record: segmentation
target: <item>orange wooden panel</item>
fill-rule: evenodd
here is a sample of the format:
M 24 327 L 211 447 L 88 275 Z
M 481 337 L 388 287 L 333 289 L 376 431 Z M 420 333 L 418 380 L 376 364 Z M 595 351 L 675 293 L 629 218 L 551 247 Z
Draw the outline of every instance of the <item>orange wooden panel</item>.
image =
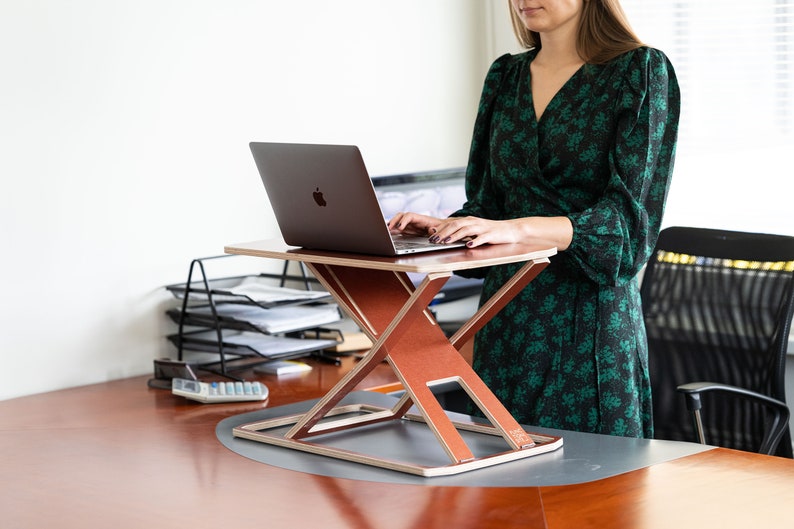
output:
M 730 450 L 721 448 L 700 453 L 625 474 L 593 482 L 573 485 L 541 488 L 541 493 L 549 527 L 579 529 L 586 527 L 630 527 L 648 529 L 668 529 L 675 527 L 737 528 L 756 527 L 790 527 L 794 518 L 794 460 Z

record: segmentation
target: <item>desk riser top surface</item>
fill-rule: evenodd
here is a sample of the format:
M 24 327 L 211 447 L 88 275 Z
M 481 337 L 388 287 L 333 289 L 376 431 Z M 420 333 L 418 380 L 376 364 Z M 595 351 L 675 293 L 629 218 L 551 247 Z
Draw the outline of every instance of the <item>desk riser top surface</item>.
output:
M 412 254 L 408 256 L 394 257 L 385 257 L 360 254 L 304 249 L 291 246 L 277 239 L 228 244 L 224 249 L 225 253 L 284 260 L 291 260 L 316 264 L 337 265 L 380 270 L 424 273 L 447 272 L 518 262 L 545 260 L 557 253 L 556 248 L 551 248 L 520 244 L 509 244 L 489 245 L 472 249 L 454 249 Z

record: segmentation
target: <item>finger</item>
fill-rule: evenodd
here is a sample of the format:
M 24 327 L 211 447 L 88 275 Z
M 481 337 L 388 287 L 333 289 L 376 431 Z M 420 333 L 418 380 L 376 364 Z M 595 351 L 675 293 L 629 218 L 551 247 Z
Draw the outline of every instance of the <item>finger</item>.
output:
M 476 237 L 469 238 L 466 242 L 466 247 L 471 248 L 475 248 L 483 245 L 487 243 L 484 238 L 479 237 L 475 236 Z
M 404 227 L 405 219 L 405 212 L 398 212 L 389 220 L 388 225 L 389 229 L 394 229 L 399 230 Z
M 466 239 L 473 239 L 481 236 L 482 226 L 465 220 L 463 221 L 456 221 L 448 223 L 439 229 L 437 233 L 431 236 L 431 242 L 436 242 L 444 244 Z

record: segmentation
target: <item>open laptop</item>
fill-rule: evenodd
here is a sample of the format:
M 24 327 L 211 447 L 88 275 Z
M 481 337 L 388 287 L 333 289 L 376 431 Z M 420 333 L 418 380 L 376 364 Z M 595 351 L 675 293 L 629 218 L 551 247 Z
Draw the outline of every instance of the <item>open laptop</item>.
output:
M 448 244 L 432 244 L 424 237 L 411 237 L 391 234 L 388 229 L 371 180 L 357 146 L 310 144 L 250 142 L 250 147 L 285 242 L 289 245 L 322 250 L 342 251 L 387 256 L 393 256 L 419 252 L 443 250 L 463 246 L 463 242 Z

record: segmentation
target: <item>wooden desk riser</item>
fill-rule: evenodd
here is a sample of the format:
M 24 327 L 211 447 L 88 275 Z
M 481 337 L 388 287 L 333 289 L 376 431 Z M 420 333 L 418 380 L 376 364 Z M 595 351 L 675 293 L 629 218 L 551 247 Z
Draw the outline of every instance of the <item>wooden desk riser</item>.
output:
M 428 477 L 454 474 L 533 456 L 561 448 L 562 438 L 527 433 L 486 386 L 460 354 L 460 350 L 486 322 L 547 266 L 556 249 L 517 245 L 497 245 L 474 249 L 457 249 L 393 258 L 308 250 L 286 246 L 282 241 L 258 241 L 227 246 L 226 253 L 303 262 L 374 344 L 356 368 L 344 378 L 307 413 L 244 424 L 233 429 L 234 436 L 265 443 Z M 311 442 L 312 437 L 396 419 L 411 419 L 426 422 L 451 460 L 449 464 L 432 467 L 339 449 L 327 443 Z M 509 263 L 521 263 L 513 277 L 448 340 L 428 310 L 428 306 L 454 271 Z M 362 405 L 336 406 L 377 364 L 388 361 L 405 389 L 404 397 L 391 409 Z M 490 421 L 490 427 L 450 420 L 431 391 L 433 384 L 457 382 Z M 507 446 L 503 452 L 475 457 L 460 433 L 461 429 L 503 437 Z M 416 288 L 408 276 L 408 271 L 427 275 Z M 407 413 L 413 405 L 419 410 L 418 414 Z M 292 426 L 285 434 L 278 428 Z

